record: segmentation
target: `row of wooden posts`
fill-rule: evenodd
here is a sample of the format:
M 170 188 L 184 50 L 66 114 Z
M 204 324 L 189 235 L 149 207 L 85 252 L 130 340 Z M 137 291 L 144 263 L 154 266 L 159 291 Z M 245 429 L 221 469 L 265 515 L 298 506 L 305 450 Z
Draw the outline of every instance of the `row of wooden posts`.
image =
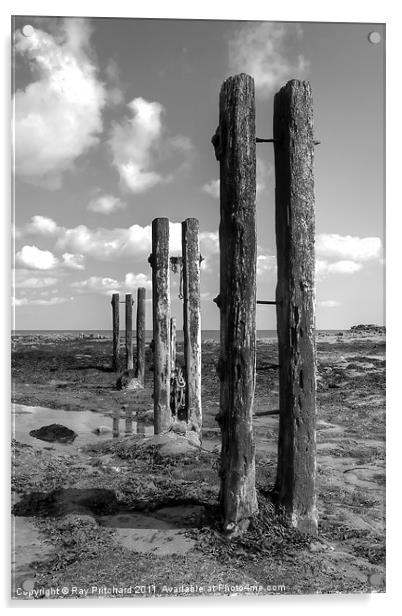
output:
M 137 291 L 136 343 L 137 356 L 136 361 L 136 377 L 140 383 L 144 384 L 145 372 L 145 309 L 146 289 L 141 287 Z M 120 297 L 119 293 L 114 293 L 111 300 L 112 308 L 113 341 L 112 364 L 112 371 L 119 372 L 122 368 L 120 353 L 120 325 L 119 320 Z M 134 303 L 132 294 L 126 294 L 124 303 L 125 305 L 125 347 L 126 351 L 125 364 L 125 368 L 130 371 L 134 369 L 133 342 L 132 338 L 133 326 L 132 312 Z
M 274 491 L 277 503 L 282 506 L 293 526 L 305 532 L 317 534 L 316 486 L 316 423 L 315 277 L 314 235 L 315 227 L 313 161 L 314 157 L 313 112 L 311 89 L 308 82 L 295 80 L 288 82 L 274 97 L 273 138 L 257 138 L 255 127 L 255 95 L 253 79 L 244 73 L 226 80 L 222 85 L 219 102 L 219 125 L 212 141 L 220 168 L 220 292 L 215 301 L 220 311 L 220 354 L 217 369 L 220 380 L 220 409 L 217 417 L 222 433 L 220 498 L 225 531 L 240 532 L 258 509 L 255 481 L 255 449 L 252 421 L 252 413 L 256 373 L 256 148 L 258 143 L 272 142 L 275 155 L 275 219 L 278 278 L 275 301 L 278 333 L 280 398 L 277 478 Z M 168 429 L 172 421 L 170 406 L 171 340 L 169 276 L 169 220 L 159 217 L 152 222 L 152 278 L 154 390 L 154 419 L 155 433 Z M 190 428 L 201 434 L 201 330 L 200 307 L 200 257 L 197 219 L 188 219 L 182 223 L 183 309 L 187 423 Z

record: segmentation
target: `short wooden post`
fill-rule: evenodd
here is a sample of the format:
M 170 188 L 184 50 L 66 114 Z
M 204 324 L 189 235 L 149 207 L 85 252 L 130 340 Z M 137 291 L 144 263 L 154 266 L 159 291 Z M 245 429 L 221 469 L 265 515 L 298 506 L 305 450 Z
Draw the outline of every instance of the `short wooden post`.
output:
M 152 288 L 153 310 L 153 329 L 154 351 L 153 359 L 154 389 L 154 432 L 157 434 L 168 429 L 172 422 L 170 407 L 170 295 L 169 272 L 169 220 L 165 218 L 155 218 L 152 223 Z
M 125 329 L 126 351 L 126 370 L 133 370 L 133 356 L 132 333 L 132 309 L 133 303 L 132 294 L 126 294 L 125 299 Z
M 132 409 L 128 408 L 126 408 L 125 423 L 125 435 L 129 435 L 133 433 L 133 413 Z
M 136 331 L 137 354 L 136 377 L 140 383 L 144 384 L 145 376 L 145 307 L 146 289 L 141 287 L 137 291 L 137 308 Z
M 183 269 L 183 320 L 186 393 L 186 406 L 187 422 L 190 430 L 195 430 L 200 436 L 202 427 L 201 384 L 201 325 L 200 302 L 200 259 L 199 236 L 199 220 L 190 218 L 182 222 L 182 247 Z
M 113 415 L 113 438 L 115 438 L 119 437 L 120 431 L 120 410 L 116 409 Z
M 255 317 L 256 309 L 256 225 L 255 221 L 256 173 L 255 100 L 253 79 L 245 73 L 228 78 L 223 84 L 220 93 L 219 116 L 219 128 L 213 139 L 216 157 L 220 160 L 220 295 L 215 300 L 220 308 L 221 346 L 218 373 L 221 381 L 220 394 L 220 410 L 217 418 L 222 430 L 221 485 L 220 498 L 226 532 L 235 534 L 248 526 L 249 519 L 258 509 L 255 485 L 255 449 L 252 425 L 252 410 L 255 385 L 256 347 Z
M 171 372 L 175 371 L 176 365 L 176 343 L 177 333 L 176 318 L 172 317 L 170 320 L 170 346 L 171 368 Z
M 119 294 L 115 292 L 112 296 L 112 311 L 113 333 L 113 347 L 112 366 L 112 370 L 116 372 L 120 371 L 120 343 L 119 320 Z
M 291 80 L 275 95 L 274 108 L 274 124 L 276 188 L 276 228 L 278 279 L 276 295 L 278 340 L 279 349 L 280 411 L 278 458 L 276 489 L 278 501 L 285 509 L 293 526 L 304 532 L 316 535 L 318 520 L 316 505 L 316 366 L 315 339 L 315 265 L 314 246 L 315 226 L 313 161 L 314 157 L 313 106 L 310 84 L 305 81 Z

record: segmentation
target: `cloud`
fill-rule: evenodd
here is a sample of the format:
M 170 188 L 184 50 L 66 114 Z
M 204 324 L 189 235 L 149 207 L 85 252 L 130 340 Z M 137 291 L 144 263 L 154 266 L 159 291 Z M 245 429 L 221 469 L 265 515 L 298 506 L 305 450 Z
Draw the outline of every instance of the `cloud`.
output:
M 325 258 L 334 258 L 352 261 L 363 262 L 380 258 L 381 254 L 381 239 L 377 237 L 366 237 L 362 238 L 348 235 L 344 236 L 337 234 L 318 234 L 316 240 L 316 252 L 317 256 Z
M 14 270 L 14 280 L 15 288 L 22 289 L 34 289 L 45 288 L 56 285 L 58 281 L 57 277 L 48 276 L 46 272 L 42 272 L 38 271 L 33 276 L 32 271 L 24 269 Z
M 245 72 L 253 76 L 257 92 L 267 99 L 274 91 L 290 78 L 300 79 L 304 77 L 308 67 L 306 59 L 299 53 L 298 44 L 303 34 L 300 24 L 263 22 L 264 23 L 248 23 L 240 26 L 229 41 L 228 49 L 229 55 L 229 68 L 231 73 Z
M 152 281 L 150 277 L 142 273 L 138 274 L 131 273 L 127 273 L 125 277 L 124 284 L 123 286 L 128 289 L 136 289 L 140 287 L 143 287 L 147 289 L 152 289 Z
M 349 260 L 343 260 L 330 263 L 328 261 L 320 259 L 316 259 L 316 277 L 322 277 L 327 274 L 352 274 L 360 271 L 363 267 L 362 263 L 357 262 Z
M 72 254 L 67 252 L 62 255 L 62 261 L 61 265 L 67 269 L 78 270 L 85 270 L 84 261 L 84 255 L 80 254 Z
M 38 215 L 32 217 L 31 223 L 25 226 L 24 233 L 26 235 L 36 235 L 49 236 L 51 237 L 57 234 L 58 230 L 58 227 L 54 220 Z
M 202 186 L 202 190 L 215 199 L 219 199 L 220 195 L 220 180 L 218 179 L 216 180 L 212 180 L 208 183 L 207 183 Z
M 169 182 L 174 176 L 157 170 L 162 159 L 169 157 L 177 151 L 188 155 L 192 147 L 191 142 L 187 137 L 179 135 L 168 138 L 162 121 L 165 111 L 162 105 L 157 102 L 150 102 L 140 97 L 132 100 L 128 105 L 130 116 L 125 118 L 121 123 L 115 122 L 112 127 L 109 145 L 112 155 L 112 162 L 118 171 L 123 188 L 137 194 L 144 192 L 158 184 Z
M 19 236 L 22 237 L 33 234 L 45 237 L 49 236 L 48 229 L 52 230 L 52 236 L 55 240 L 54 250 L 58 252 L 67 251 L 62 255 L 61 260 L 53 255 L 53 261 L 49 263 L 47 269 L 51 269 L 59 264 L 70 269 L 83 269 L 83 262 L 85 256 L 101 261 L 107 261 L 111 259 L 140 258 L 149 255 L 152 249 L 152 225 L 141 226 L 136 224 L 126 228 L 107 229 L 102 227 L 91 229 L 85 225 L 69 228 L 58 226 L 55 221 L 38 216 L 33 216 L 32 221 L 17 231 Z M 171 255 L 181 254 L 181 245 L 182 227 L 180 222 L 169 222 L 170 243 L 169 248 Z M 201 246 L 208 251 L 218 251 L 218 233 L 201 232 L 199 236 Z M 24 246 L 23 253 L 30 257 L 32 250 L 29 251 Z M 23 267 L 22 256 L 18 256 L 18 264 Z M 37 251 L 44 252 L 35 247 L 30 247 L 36 255 Z M 41 225 L 37 220 L 41 218 Z M 47 222 L 42 224 L 42 220 Z M 49 255 L 49 251 L 44 251 Z
M 73 167 L 75 160 L 98 142 L 102 126 L 101 112 L 105 102 L 105 88 L 97 79 L 97 70 L 90 57 L 90 29 L 88 20 L 67 18 L 53 35 L 36 28 L 32 37 L 26 37 L 18 30 L 15 36 L 15 51 L 26 61 L 37 76 L 37 80 L 32 82 L 23 90 L 18 90 L 14 96 L 14 106 L 15 172 L 17 176 L 28 182 L 54 189 L 61 187 L 63 173 Z
M 272 255 L 261 254 L 257 256 L 257 276 L 260 276 L 267 272 L 272 272 L 276 271 L 277 267 L 276 260 L 276 256 Z
M 88 210 L 97 213 L 108 215 L 120 209 L 124 209 L 127 205 L 119 199 L 109 194 L 104 195 L 92 199 L 88 205 Z
M 76 270 L 84 270 L 84 256 L 81 254 L 72 254 L 67 252 L 62 255 L 60 259 L 54 255 L 51 251 L 41 249 L 34 245 L 24 245 L 17 253 L 15 259 L 17 267 L 32 270 L 54 270 L 58 268 L 62 268 Z
M 42 250 L 32 245 L 25 245 L 16 253 L 16 264 L 27 269 L 46 270 L 52 270 L 58 265 L 58 261 L 52 252 Z
M 104 295 L 109 295 L 121 291 L 130 291 L 138 289 L 140 287 L 144 287 L 148 289 L 152 288 L 152 282 L 150 277 L 142 273 L 136 274 L 130 272 L 126 274 L 123 283 L 113 278 L 108 277 L 92 276 L 85 280 L 72 283 L 71 287 L 75 289 L 80 293 L 92 293 Z
M 73 296 L 68 298 L 55 296 L 47 299 L 33 298 L 22 297 L 24 298 L 13 298 L 13 306 L 17 307 L 27 305 L 41 305 L 41 306 L 62 304 L 74 300 Z
M 338 307 L 342 305 L 342 303 L 336 300 L 321 300 L 323 301 L 319 301 L 318 304 L 320 307 L 333 308 L 334 308 Z
M 116 280 L 112 278 L 106 277 L 92 276 L 86 280 L 76 282 L 72 283 L 71 287 L 82 293 L 97 293 L 104 294 L 108 295 L 114 292 L 118 292 L 120 288 L 120 283 Z

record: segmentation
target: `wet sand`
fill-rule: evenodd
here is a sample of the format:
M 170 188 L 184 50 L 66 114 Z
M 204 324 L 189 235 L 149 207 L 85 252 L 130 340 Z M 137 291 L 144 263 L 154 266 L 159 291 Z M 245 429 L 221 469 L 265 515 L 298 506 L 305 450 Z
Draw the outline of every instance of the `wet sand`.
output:
M 196 448 L 178 434 L 156 443 L 141 423 L 144 413 L 152 408 L 151 354 L 148 348 L 145 390 L 116 391 L 117 375 L 110 371 L 111 340 L 47 336 L 18 336 L 13 339 L 13 400 L 16 404 L 13 467 L 16 531 L 15 585 L 38 588 L 56 586 L 115 586 L 114 596 L 133 596 L 119 593 L 117 589 L 134 583 L 147 589 L 139 595 L 165 594 L 175 587 L 178 594 L 188 594 L 182 585 L 203 584 L 203 594 L 232 594 L 234 585 L 243 585 L 242 594 L 279 592 L 271 587 L 284 585 L 287 593 L 384 591 L 385 587 L 385 336 L 377 332 L 318 336 L 318 422 L 317 426 L 319 539 L 308 540 L 279 526 L 270 513 L 269 492 L 275 481 L 278 416 L 260 414 L 278 408 L 277 346 L 274 340 L 257 341 L 257 374 L 254 410 L 257 480 L 261 511 L 266 514 L 242 540 L 229 544 L 218 533 L 216 504 L 219 490 L 218 463 L 221 435 L 214 419 L 219 407 L 219 382 L 215 370 L 219 347 L 213 339 L 203 343 L 202 387 L 204 420 L 202 449 Z M 70 445 L 46 443 L 28 435 L 31 429 L 58 422 L 76 431 L 79 437 Z M 133 435 L 125 435 L 123 418 L 119 438 L 111 438 L 112 414 L 126 406 L 134 412 Z M 182 361 L 182 345 L 178 345 L 178 360 Z M 96 427 L 108 428 L 95 434 Z

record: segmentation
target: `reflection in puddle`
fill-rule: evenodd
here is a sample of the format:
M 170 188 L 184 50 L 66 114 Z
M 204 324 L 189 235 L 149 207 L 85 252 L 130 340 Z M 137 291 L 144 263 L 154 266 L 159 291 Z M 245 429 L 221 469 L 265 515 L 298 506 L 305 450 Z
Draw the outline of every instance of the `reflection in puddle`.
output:
M 116 437 L 133 434 L 154 435 L 154 430 L 153 426 L 134 421 L 132 410 L 112 417 L 111 414 L 98 413 L 94 411 L 64 411 L 64 410 L 13 404 L 12 409 L 12 436 L 19 442 L 41 448 L 49 448 L 61 449 L 76 448 L 97 441 L 109 440 L 112 436 Z M 54 423 L 61 424 L 79 434 L 73 443 L 51 443 L 37 439 L 29 434 L 30 431 Z

